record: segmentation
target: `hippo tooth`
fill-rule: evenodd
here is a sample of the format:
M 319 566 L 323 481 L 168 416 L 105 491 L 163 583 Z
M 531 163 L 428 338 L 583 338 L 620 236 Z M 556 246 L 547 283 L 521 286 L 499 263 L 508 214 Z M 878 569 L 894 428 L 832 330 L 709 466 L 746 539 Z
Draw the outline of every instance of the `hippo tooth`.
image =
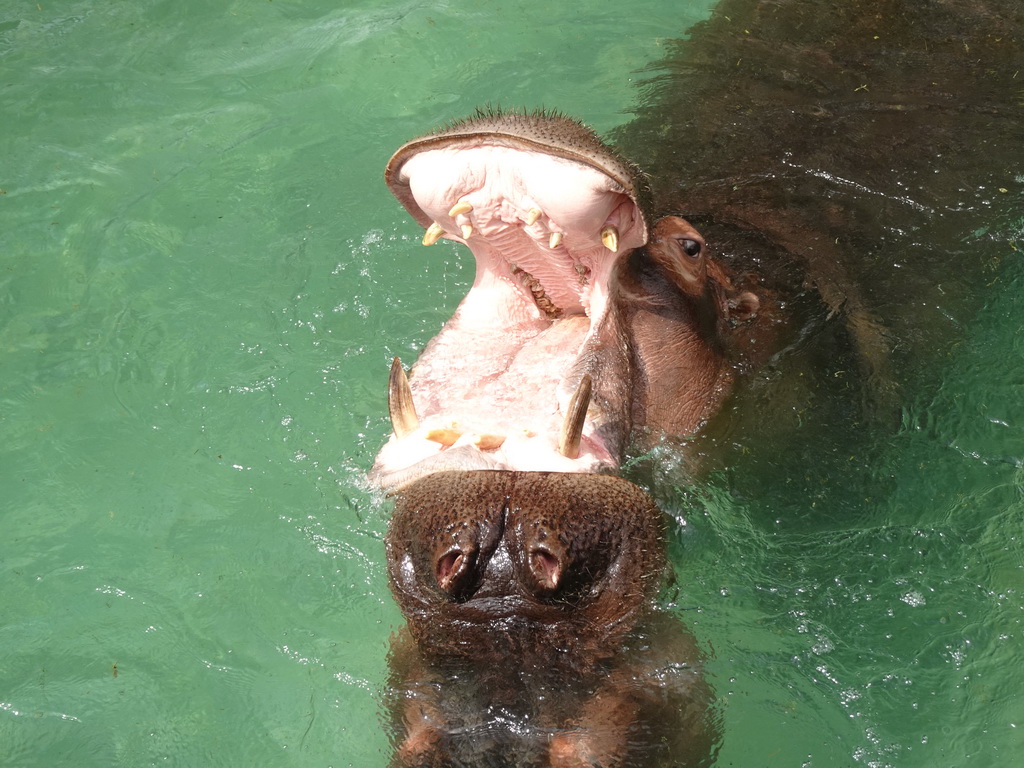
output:
M 445 232 L 443 227 L 438 222 L 433 222 L 425 233 L 422 242 L 426 246 L 432 245 L 438 241 Z
M 487 451 L 497 450 L 505 442 L 505 436 L 500 435 L 484 434 L 477 437 L 474 443 L 480 450 Z
M 426 439 L 440 444 L 445 447 L 450 447 L 463 435 L 460 430 L 449 428 L 432 429 L 425 435 Z
M 525 221 L 526 221 L 527 226 L 531 226 L 537 222 L 543 215 L 543 212 L 540 208 L 534 207 L 531 208 Z
M 453 218 L 461 214 L 465 214 L 471 212 L 473 209 L 473 205 L 466 200 L 461 200 L 452 207 L 448 213 L 449 217 Z
M 472 224 L 466 223 L 467 224 L 462 224 L 460 228 L 462 233 L 463 239 L 469 239 L 472 235 L 474 230 Z
M 558 248 L 562 242 L 563 234 L 560 232 L 552 232 L 549 238 L 549 248 L 553 250 Z
M 609 225 L 602 228 L 600 234 L 602 242 L 608 250 L 615 252 L 618 250 L 619 233 L 616 227 L 611 225 Z
M 576 390 L 570 400 L 559 438 L 558 452 L 570 459 L 575 459 L 579 457 L 581 440 L 585 419 L 590 402 L 592 387 L 592 381 L 589 374 L 584 374 Z
M 419 423 L 412 397 L 411 389 L 404 369 L 399 358 L 394 356 L 389 377 L 388 405 L 390 417 L 395 435 L 402 439 L 418 429 Z

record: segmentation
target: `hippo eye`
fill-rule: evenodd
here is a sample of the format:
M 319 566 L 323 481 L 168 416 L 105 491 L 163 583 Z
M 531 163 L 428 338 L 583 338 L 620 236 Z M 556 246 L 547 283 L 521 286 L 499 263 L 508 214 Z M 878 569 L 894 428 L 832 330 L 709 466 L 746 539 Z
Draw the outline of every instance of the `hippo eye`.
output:
M 689 238 L 681 238 L 679 241 L 680 245 L 685 253 L 689 256 L 694 258 L 700 255 L 702 249 L 702 245 L 699 241 Z

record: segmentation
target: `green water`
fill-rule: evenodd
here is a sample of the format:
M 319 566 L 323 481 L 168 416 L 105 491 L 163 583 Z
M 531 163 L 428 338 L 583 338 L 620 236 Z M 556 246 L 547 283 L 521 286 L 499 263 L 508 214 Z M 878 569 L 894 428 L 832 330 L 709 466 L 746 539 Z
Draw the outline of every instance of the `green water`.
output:
M 364 474 L 387 434 L 384 385 L 391 356 L 412 360 L 464 291 L 470 267 L 454 246 L 419 247 L 417 229 L 383 188 L 381 170 L 392 149 L 418 132 L 486 103 L 559 107 L 605 131 L 627 120 L 641 70 L 712 4 L 637 1 L 627 13 L 607 3 L 474 3 L 184 2 L 67 2 L 0 3 L 0 575 L 0 764 L 7 766 L 383 766 L 391 746 L 380 722 L 388 636 L 401 621 L 385 584 L 382 542 L 388 506 L 365 488 Z M 710 655 L 709 676 L 720 699 L 725 734 L 721 766 L 1009 766 L 1024 748 L 1022 475 L 1024 270 L 1008 245 L 1005 264 L 965 344 L 939 353 L 931 370 L 916 373 L 942 386 L 906 404 L 903 428 L 869 455 L 851 454 L 849 478 L 829 469 L 748 482 L 737 469 L 717 473 L 667 500 L 684 518 L 674 544 L 680 609 Z

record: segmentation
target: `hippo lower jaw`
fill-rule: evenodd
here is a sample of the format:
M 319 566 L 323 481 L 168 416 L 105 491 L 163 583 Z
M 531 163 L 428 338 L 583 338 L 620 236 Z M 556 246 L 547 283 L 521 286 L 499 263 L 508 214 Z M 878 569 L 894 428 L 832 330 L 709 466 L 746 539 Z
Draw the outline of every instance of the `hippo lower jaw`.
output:
M 473 286 L 452 317 L 419 357 L 408 384 L 397 361 L 391 373 L 390 406 L 395 435 L 379 454 L 372 475 L 376 484 L 395 488 L 431 472 L 449 469 L 496 469 L 598 472 L 616 468 L 630 422 L 629 399 L 621 392 L 629 370 L 628 351 L 616 342 L 610 315 L 616 272 L 623 257 L 647 241 L 647 227 L 638 202 L 638 174 L 586 129 L 566 117 L 493 115 L 464 123 L 401 148 L 390 161 L 385 177 L 392 191 L 426 229 L 424 245 L 443 238 L 465 244 L 474 254 L 477 268 Z

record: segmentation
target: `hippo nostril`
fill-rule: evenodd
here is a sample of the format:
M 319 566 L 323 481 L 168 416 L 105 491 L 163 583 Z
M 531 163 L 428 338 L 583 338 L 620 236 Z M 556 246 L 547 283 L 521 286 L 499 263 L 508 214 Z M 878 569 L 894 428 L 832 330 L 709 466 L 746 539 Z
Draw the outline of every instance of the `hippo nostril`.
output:
M 561 580 L 563 569 L 558 557 L 545 547 L 536 546 L 532 549 L 529 556 L 529 565 L 531 573 L 537 586 L 541 591 L 552 592 L 557 588 Z
M 473 579 L 473 569 L 475 561 L 475 553 L 455 548 L 442 555 L 437 562 L 435 572 L 438 584 L 444 592 L 456 599 L 464 598 L 471 588 Z
M 461 552 L 449 552 L 442 557 L 437 566 L 437 578 L 441 587 L 447 591 L 451 585 L 456 571 L 461 565 L 463 560 L 463 556 Z

